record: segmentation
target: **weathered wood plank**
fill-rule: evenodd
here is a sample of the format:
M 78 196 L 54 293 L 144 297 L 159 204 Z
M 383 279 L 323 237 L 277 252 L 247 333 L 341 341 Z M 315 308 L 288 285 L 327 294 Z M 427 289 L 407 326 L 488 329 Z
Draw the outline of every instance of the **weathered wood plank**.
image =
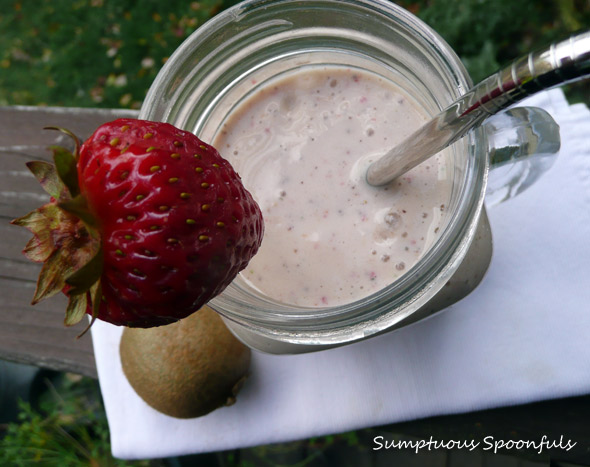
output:
M 28 212 L 49 199 L 24 164 L 30 160 L 51 160 L 51 154 L 47 147 L 56 144 L 72 148 L 68 137 L 56 131 L 43 130 L 47 125 L 67 128 L 83 139 L 87 138 L 98 125 L 118 117 L 137 117 L 137 112 L 128 110 L 24 107 L 0 107 L 0 358 L 57 370 L 75 372 L 96 378 L 96 370 L 90 334 L 80 339 L 75 338 L 84 329 L 85 323 L 67 329 L 63 324 L 65 297 L 53 297 L 33 307 L 30 303 L 40 266 L 27 261 L 20 252 L 30 237 L 26 230 L 8 224 L 11 220 Z

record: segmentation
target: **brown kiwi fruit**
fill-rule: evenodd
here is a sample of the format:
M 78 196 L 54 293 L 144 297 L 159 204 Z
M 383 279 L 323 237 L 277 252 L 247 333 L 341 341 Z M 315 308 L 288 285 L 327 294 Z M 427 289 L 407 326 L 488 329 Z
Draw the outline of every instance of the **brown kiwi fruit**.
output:
M 235 338 L 227 328 L 217 313 L 206 306 L 188 317 L 173 324 L 148 329 L 136 328 L 125 328 L 120 343 L 120 353 L 123 370 L 129 382 L 137 393 L 146 403 L 164 414 L 178 418 L 192 418 L 204 415 L 222 406 L 234 404 L 237 393 L 247 377 L 251 356 L 250 349 Z

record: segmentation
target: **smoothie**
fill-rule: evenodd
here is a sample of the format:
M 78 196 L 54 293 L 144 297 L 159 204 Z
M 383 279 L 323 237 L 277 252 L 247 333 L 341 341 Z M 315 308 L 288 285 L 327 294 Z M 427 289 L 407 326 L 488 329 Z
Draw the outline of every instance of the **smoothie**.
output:
M 367 165 L 414 131 L 428 119 L 426 112 L 408 95 L 394 84 L 368 72 L 344 67 L 318 66 L 305 69 L 258 86 L 225 120 L 213 143 L 238 171 L 263 211 L 266 229 L 262 246 L 247 268 L 241 273 L 246 282 L 262 293 L 280 302 L 305 307 L 323 307 L 340 305 L 361 299 L 387 286 L 411 269 L 434 242 L 445 225 L 445 210 L 450 198 L 452 185 L 450 163 L 444 152 L 422 164 L 387 186 L 373 188 L 364 181 Z

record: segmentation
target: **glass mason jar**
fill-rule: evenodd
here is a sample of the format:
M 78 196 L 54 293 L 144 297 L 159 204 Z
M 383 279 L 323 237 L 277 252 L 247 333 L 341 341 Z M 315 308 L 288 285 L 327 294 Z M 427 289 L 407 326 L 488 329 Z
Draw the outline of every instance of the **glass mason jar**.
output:
M 296 70 L 317 65 L 342 65 L 371 72 L 398 85 L 415 98 L 429 114 L 435 115 L 468 90 L 473 84 L 458 57 L 439 35 L 407 11 L 385 0 L 248 0 L 219 14 L 198 29 L 176 50 L 157 76 L 141 109 L 140 118 L 167 122 L 194 133 L 204 141 L 212 142 L 227 117 L 245 99 L 270 80 Z M 210 301 L 210 306 L 221 314 L 234 334 L 252 348 L 273 353 L 295 353 L 321 349 L 352 342 L 394 329 L 425 317 L 463 297 L 473 289 L 484 275 L 491 257 L 492 243 L 484 202 L 490 160 L 498 148 L 489 145 L 509 128 L 514 128 L 513 124 L 489 125 L 475 129 L 449 149 L 452 161 L 452 184 L 451 197 L 439 238 L 410 270 L 385 288 L 367 297 L 345 305 L 320 308 L 306 308 L 278 302 L 252 288 L 239 275 L 221 295 Z M 551 133 L 550 141 L 556 142 L 556 127 L 548 116 L 541 114 L 542 123 L 535 126 L 526 121 L 517 123 L 525 128 L 516 144 L 528 153 L 538 151 L 539 133 Z

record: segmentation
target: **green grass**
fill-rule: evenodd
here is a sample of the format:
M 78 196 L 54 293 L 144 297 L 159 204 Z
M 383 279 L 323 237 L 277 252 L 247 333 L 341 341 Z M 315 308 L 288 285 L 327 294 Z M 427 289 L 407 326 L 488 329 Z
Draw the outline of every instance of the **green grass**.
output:
M 158 71 L 177 46 L 196 28 L 216 13 L 237 1 L 233 0 L 203 0 L 199 1 L 173 0 L 112 1 L 98 0 L 3 0 L 0 15 L 0 105 L 34 105 L 138 108 Z M 403 0 L 398 3 L 416 14 L 438 31 L 454 47 L 476 82 L 492 73 L 501 65 L 529 51 L 590 25 L 590 3 L 582 0 L 486 0 Z M 588 101 L 587 85 L 577 87 L 570 93 L 575 100 Z
M 197 2 L 170 0 L 116 1 L 90 0 L 26 0 L 10 2 L 4 0 L 0 16 L 0 105 L 41 105 L 138 108 L 157 72 L 171 53 L 190 33 L 221 8 L 222 0 L 206 0 Z
M 0 428 L 0 466 L 26 467 L 32 465 L 81 467 L 86 466 L 108 467 L 113 466 L 146 466 L 151 465 L 148 461 L 126 462 L 114 459 L 111 454 L 108 425 L 97 382 L 93 380 L 69 374 L 46 377 L 43 384 L 45 388 L 35 400 L 33 404 L 20 402 L 18 420 L 5 426 L 4 430 Z

